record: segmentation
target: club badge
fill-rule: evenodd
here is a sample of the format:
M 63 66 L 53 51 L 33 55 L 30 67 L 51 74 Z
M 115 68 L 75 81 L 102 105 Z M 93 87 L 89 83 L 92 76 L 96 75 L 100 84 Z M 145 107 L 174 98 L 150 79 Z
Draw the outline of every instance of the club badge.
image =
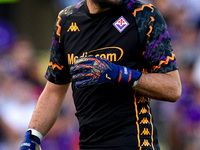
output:
M 129 24 L 127 20 L 122 16 L 121 16 L 118 20 L 113 23 L 114 27 L 121 33 Z

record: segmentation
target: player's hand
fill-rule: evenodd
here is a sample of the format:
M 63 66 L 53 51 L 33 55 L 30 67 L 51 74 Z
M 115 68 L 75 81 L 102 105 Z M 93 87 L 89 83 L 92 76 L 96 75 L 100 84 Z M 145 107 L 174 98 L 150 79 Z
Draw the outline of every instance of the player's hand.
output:
M 142 73 L 138 71 L 122 66 L 114 64 L 107 60 L 99 57 L 95 58 L 91 57 L 84 57 L 82 58 L 78 58 L 75 62 L 74 67 L 73 65 L 70 69 L 70 71 L 72 75 L 72 79 L 75 83 L 76 88 L 78 88 L 93 85 L 107 82 L 116 83 L 120 83 L 118 82 L 125 83 L 126 83 L 132 86 L 134 82 L 135 81 L 139 79 Z
M 29 131 L 31 130 L 27 131 L 24 137 L 24 141 L 22 143 L 20 147 L 20 150 L 42 150 L 40 146 L 40 139 L 37 137 L 33 135 L 31 135 L 31 131 Z

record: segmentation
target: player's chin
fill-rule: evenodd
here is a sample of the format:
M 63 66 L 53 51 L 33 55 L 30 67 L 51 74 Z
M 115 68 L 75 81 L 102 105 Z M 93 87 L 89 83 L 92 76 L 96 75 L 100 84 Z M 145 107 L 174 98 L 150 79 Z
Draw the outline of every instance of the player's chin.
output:
M 122 3 L 123 0 L 111 0 L 112 2 L 117 3 Z
M 120 8 L 122 6 L 123 2 L 123 0 L 116 0 L 116 7 Z
M 109 1 L 104 2 L 106 3 L 102 3 L 99 5 L 103 8 L 120 8 L 122 4 L 122 0 L 111 0 Z
M 112 0 L 110 1 L 114 4 L 112 5 L 119 6 L 121 5 L 123 0 Z
M 124 0 L 92 0 L 94 4 L 95 4 L 101 8 L 103 9 L 106 8 L 111 8 L 120 7 L 122 5 L 122 1 Z

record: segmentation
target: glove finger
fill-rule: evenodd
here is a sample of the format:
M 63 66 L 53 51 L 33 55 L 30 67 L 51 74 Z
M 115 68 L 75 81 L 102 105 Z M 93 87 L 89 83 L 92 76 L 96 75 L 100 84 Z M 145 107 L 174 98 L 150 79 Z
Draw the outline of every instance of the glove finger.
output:
M 88 63 L 89 65 L 89 63 L 93 64 L 93 62 L 97 59 L 93 57 L 83 57 L 81 58 L 76 59 L 75 64 L 74 62 L 75 65 L 80 64 Z
M 86 57 L 82 57 L 84 58 L 79 58 L 75 61 L 75 65 L 74 66 L 76 67 L 72 67 L 71 71 L 74 72 L 72 71 L 76 71 L 74 70 L 82 67 L 87 68 L 88 68 L 88 66 L 96 67 L 96 68 L 101 70 L 101 68 L 112 68 L 111 66 L 111 62 L 110 62 L 107 60 L 99 57 L 95 58 L 91 57 L 93 58 L 89 57 L 90 58 Z M 84 66 L 79 66 L 79 65 L 83 65 Z
M 75 65 L 70 68 L 70 72 L 71 74 L 75 74 L 81 72 L 88 72 L 89 71 L 94 67 L 90 65 L 85 64 L 87 65 L 83 64 L 85 65 Z
M 90 78 L 95 74 L 91 73 L 77 73 L 79 74 L 74 74 L 72 77 L 72 79 L 74 82 L 86 79 Z
M 83 72 L 95 72 L 99 73 L 104 70 L 103 69 L 102 65 L 97 65 L 93 66 L 91 65 L 86 64 L 82 65 L 75 65 L 70 68 L 70 72 L 72 75 L 75 74 Z
M 96 65 L 100 67 L 101 68 L 106 68 L 107 70 L 107 67 L 110 71 L 112 68 L 112 63 L 106 59 L 104 58 L 97 57 L 97 58 L 94 63 L 94 65 Z
M 93 82 L 90 81 L 93 79 L 89 78 L 89 79 L 81 80 L 83 81 L 78 81 L 75 83 L 75 87 L 78 88 L 80 88 L 92 85 L 97 84 Z
M 101 66 L 105 67 L 108 65 L 105 65 L 105 62 L 110 64 L 111 63 L 107 60 L 103 58 L 97 57 L 96 58 L 92 57 L 84 57 L 80 58 L 76 59 L 76 60 L 74 64 L 74 65 L 78 65 L 83 64 L 93 66 Z

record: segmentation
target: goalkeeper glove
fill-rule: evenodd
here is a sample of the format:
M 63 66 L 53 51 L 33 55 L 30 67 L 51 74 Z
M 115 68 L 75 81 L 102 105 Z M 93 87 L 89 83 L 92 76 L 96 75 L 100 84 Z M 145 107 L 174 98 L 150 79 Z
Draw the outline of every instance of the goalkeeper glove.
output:
M 33 135 L 32 134 L 32 130 L 28 130 L 25 135 L 24 137 L 24 141 L 22 143 L 20 147 L 20 150 L 42 150 L 40 146 L 40 142 L 41 143 L 39 138 L 37 136 Z
M 72 79 L 75 83 L 75 87 L 78 88 L 93 85 L 99 84 L 107 82 L 116 83 L 126 83 L 131 86 L 133 86 L 134 82 L 138 80 L 140 77 L 142 73 L 138 71 L 122 66 L 114 64 L 107 60 L 99 57 L 95 58 L 91 57 L 85 57 L 81 58 L 78 58 L 75 62 L 74 67 L 73 65 L 70 69 L 70 71 L 72 75 Z

